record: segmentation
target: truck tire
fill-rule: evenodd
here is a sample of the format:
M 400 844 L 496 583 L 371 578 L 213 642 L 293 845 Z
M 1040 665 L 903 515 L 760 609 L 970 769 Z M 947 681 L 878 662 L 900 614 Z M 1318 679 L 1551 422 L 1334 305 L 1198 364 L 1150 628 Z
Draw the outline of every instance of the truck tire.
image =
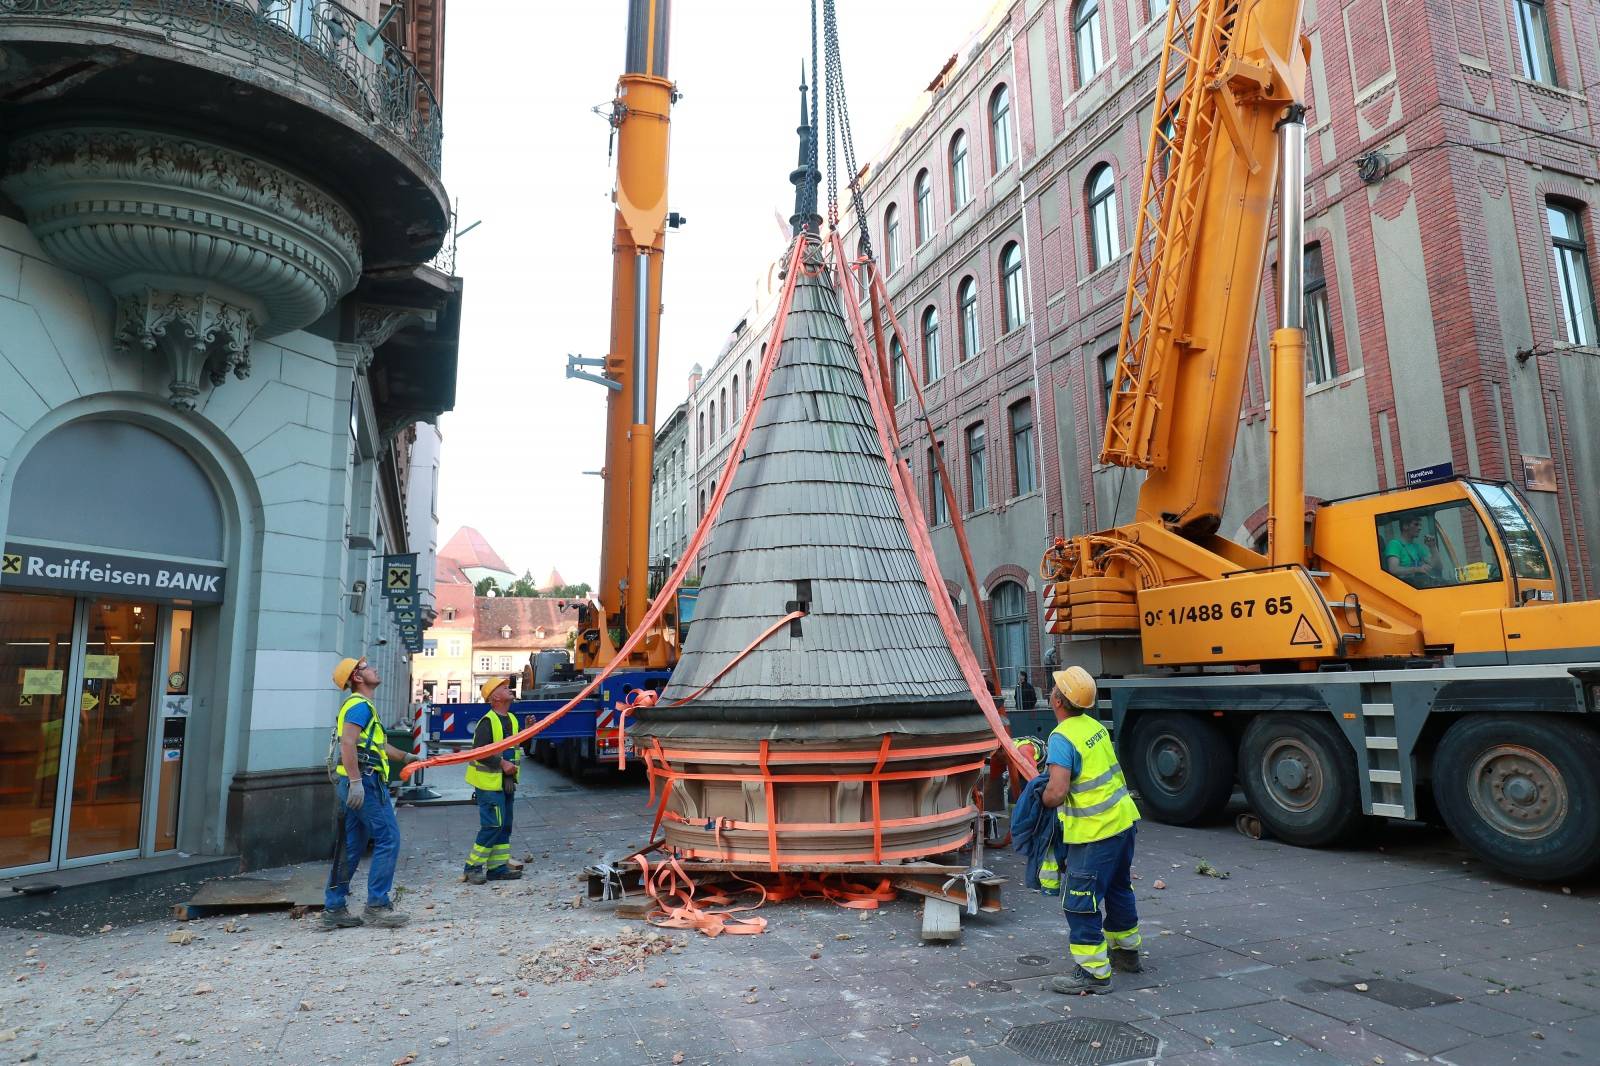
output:
M 541 765 L 554 768 L 556 762 L 554 742 L 537 739 L 534 743 L 534 760 Z
M 1317 848 L 1346 839 L 1364 819 L 1355 754 L 1334 722 L 1314 712 L 1261 714 L 1249 724 L 1241 741 L 1238 760 L 1240 781 L 1251 807 L 1274 836 L 1290 844 Z
M 1138 804 L 1142 813 L 1167 824 L 1191 826 L 1213 821 L 1222 813 L 1233 792 L 1236 762 L 1234 748 L 1220 727 L 1196 714 L 1166 711 L 1142 714 L 1134 720 L 1128 742 L 1122 746 L 1121 761 L 1131 786 L 1138 792 Z
M 570 777 L 576 778 L 578 769 L 578 741 L 569 739 L 559 742 L 556 747 L 557 765 L 560 772 Z
M 1433 766 L 1434 794 L 1442 819 L 1458 840 L 1487 863 L 1515 876 L 1542 881 L 1570 879 L 1600 867 L 1600 733 L 1583 723 L 1560 716 L 1531 715 L 1461 717 L 1445 733 L 1435 752 Z

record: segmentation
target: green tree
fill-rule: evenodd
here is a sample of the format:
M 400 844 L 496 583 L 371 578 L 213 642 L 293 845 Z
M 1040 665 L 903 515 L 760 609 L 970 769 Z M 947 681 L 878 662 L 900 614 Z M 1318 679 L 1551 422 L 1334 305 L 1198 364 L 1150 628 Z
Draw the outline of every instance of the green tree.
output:
M 509 588 L 504 591 L 504 595 L 515 597 L 536 597 L 540 595 L 533 577 L 530 571 L 525 570 L 524 575 L 513 583 Z
M 475 584 L 475 595 L 481 597 L 485 597 L 489 595 L 491 590 L 499 591 L 499 587 L 493 576 L 487 576 Z
M 541 594 L 550 598 L 577 599 L 583 599 L 588 597 L 592 590 L 588 583 L 577 583 L 558 586 Z

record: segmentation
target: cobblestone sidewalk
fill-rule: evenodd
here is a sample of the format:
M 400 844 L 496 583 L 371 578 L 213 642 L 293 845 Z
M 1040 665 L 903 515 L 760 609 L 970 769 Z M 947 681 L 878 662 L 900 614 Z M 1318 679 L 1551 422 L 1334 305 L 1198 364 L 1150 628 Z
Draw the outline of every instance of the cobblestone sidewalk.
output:
M 401 906 L 415 919 L 405 930 L 323 932 L 279 912 L 188 922 L 107 919 L 80 935 L 0 929 L 9 991 L 0 1004 L 0 1062 L 83 1063 L 617 1064 L 949 1063 L 965 1055 L 977 1066 L 1039 1062 L 1018 1052 L 1021 1027 L 1078 1018 L 1128 1022 L 1157 1041 L 1160 1064 L 1387 1064 L 1426 1061 L 1465 1066 L 1600 1062 L 1600 885 L 1530 888 L 1487 873 L 1440 833 L 1404 828 L 1381 829 L 1365 850 L 1313 852 L 1244 839 L 1229 828 L 1182 830 L 1146 823 L 1141 830 L 1136 881 L 1150 961 L 1143 976 L 1119 975 L 1115 995 L 1067 1000 L 1046 990 L 1067 952 L 1059 903 L 1008 885 L 1003 915 L 969 920 L 959 945 L 922 944 L 915 901 L 860 913 L 812 903 L 771 906 L 767 935 L 711 939 L 674 934 L 673 949 L 656 955 L 638 947 L 650 930 L 578 901 L 582 865 L 637 843 L 647 826 L 642 785 L 578 788 L 533 765 L 516 813 L 514 853 L 532 856 L 525 881 L 472 888 L 457 880 L 477 817 L 472 807 L 402 808 Z M 1021 875 L 1014 856 L 992 856 L 1002 875 Z M 1111 1050 L 1079 1045 L 1080 1063 Z

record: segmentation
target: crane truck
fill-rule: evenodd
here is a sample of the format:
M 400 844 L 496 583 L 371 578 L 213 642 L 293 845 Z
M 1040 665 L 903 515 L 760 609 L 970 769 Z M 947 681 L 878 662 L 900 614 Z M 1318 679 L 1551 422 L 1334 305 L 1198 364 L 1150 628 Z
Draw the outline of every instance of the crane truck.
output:
M 534 698 L 515 702 L 512 709 L 524 726 L 556 712 L 585 687 L 585 679 L 609 664 L 650 607 L 649 537 L 657 364 L 665 235 L 684 221 L 666 208 L 670 111 L 679 94 L 667 76 L 671 0 L 629 0 L 624 67 L 609 114 L 616 155 L 612 298 L 609 353 L 600 359 L 569 356 L 567 375 L 606 387 L 607 416 L 600 582 L 595 601 L 573 601 L 578 623 L 573 669 L 533 689 Z M 531 742 L 533 758 L 575 776 L 631 761 L 620 706 L 636 692 L 663 689 L 677 660 L 693 590 L 655 625 L 628 660 L 611 673 L 601 688 Z M 458 732 L 483 712 L 462 715 Z
M 1291 845 L 1322 846 L 1351 838 L 1368 818 L 1440 818 L 1467 848 L 1500 871 L 1541 881 L 1578 877 L 1600 863 L 1600 602 L 1566 602 L 1548 539 L 1528 503 L 1511 483 L 1462 478 L 1307 505 L 1304 482 L 1304 322 L 1302 278 L 1305 86 L 1310 49 L 1302 33 L 1303 0 L 1198 0 L 1170 7 L 1101 461 L 1143 473 L 1131 521 L 1055 541 L 1042 558 L 1047 623 L 1064 662 L 1083 664 L 1102 676 L 1101 705 L 1145 814 L 1173 824 L 1192 825 L 1221 815 L 1237 784 L 1268 831 Z M 1277 194 L 1280 322 L 1270 341 L 1270 466 L 1265 553 L 1219 536 Z

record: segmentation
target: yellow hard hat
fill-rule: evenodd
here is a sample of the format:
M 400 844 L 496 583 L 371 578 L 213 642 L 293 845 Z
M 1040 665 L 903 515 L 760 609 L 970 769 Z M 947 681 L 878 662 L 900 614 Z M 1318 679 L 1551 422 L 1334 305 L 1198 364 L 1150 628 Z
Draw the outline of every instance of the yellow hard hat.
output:
M 480 691 L 484 702 L 490 702 L 491 696 L 498 688 L 508 685 L 509 681 L 505 678 L 501 677 L 491 678 L 482 685 Z
M 336 687 L 342 690 L 347 688 L 350 677 L 363 660 L 358 658 L 347 657 L 340 660 L 332 672 L 332 680 Z
M 1081 710 L 1094 707 L 1096 703 L 1097 689 L 1096 682 L 1088 671 L 1078 666 L 1072 666 L 1065 670 L 1054 672 L 1052 676 L 1056 688 L 1070 705 Z

